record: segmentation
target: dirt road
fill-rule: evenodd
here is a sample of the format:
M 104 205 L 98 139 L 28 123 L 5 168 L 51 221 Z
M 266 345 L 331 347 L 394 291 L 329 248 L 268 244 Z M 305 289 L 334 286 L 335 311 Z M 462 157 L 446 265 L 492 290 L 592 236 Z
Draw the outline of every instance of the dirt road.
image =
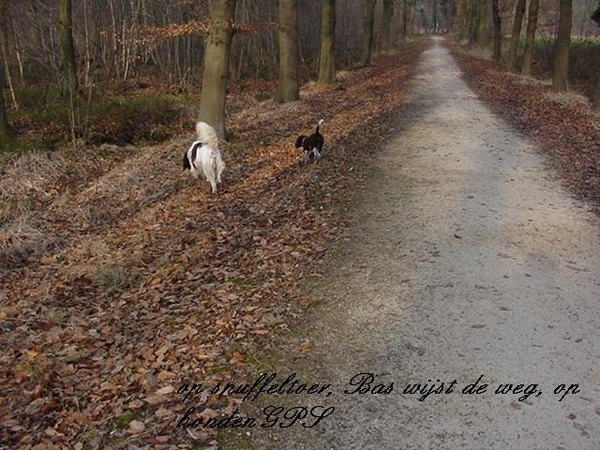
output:
M 389 144 L 383 149 L 351 212 L 352 230 L 350 238 L 339 251 L 329 273 L 313 287 L 311 295 L 320 300 L 312 329 L 298 337 L 312 342 L 309 360 L 290 359 L 286 369 L 278 368 L 279 383 L 292 371 L 308 383 L 332 383 L 327 393 L 306 395 L 303 403 L 336 408 L 314 428 L 303 428 L 299 422 L 286 429 L 277 426 L 267 429 L 249 428 L 240 432 L 239 448 L 318 449 L 600 449 L 600 223 L 593 214 L 563 191 L 533 146 L 488 111 L 461 79 L 459 69 L 439 39 L 434 41 L 423 57 L 412 85 L 412 99 L 401 114 Z M 288 395 L 267 395 L 263 405 L 299 402 Z M 347 394 L 358 389 L 371 392 Z

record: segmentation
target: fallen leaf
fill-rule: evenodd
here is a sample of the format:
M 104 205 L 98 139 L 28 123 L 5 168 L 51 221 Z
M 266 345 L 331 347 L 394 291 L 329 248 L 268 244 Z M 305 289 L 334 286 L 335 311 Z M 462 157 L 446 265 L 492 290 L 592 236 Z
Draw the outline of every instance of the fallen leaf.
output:
M 175 389 L 172 385 L 168 385 L 156 391 L 156 394 L 161 395 L 167 395 L 175 391 Z
M 134 420 L 129 423 L 129 426 L 127 430 L 128 433 L 134 435 L 142 433 L 145 429 L 145 425 L 142 421 Z
M 203 442 L 208 442 L 208 441 L 211 437 L 211 436 L 204 432 L 200 430 L 191 430 L 190 428 L 186 428 L 186 430 L 190 438 L 196 441 Z

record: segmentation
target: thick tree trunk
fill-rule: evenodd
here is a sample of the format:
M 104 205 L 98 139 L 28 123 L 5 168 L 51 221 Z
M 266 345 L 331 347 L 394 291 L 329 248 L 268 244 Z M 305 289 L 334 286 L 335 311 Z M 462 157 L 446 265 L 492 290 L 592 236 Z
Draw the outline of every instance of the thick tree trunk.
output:
M 335 0 L 322 0 L 321 16 L 320 49 L 320 58 L 318 78 L 318 82 L 324 84 L 331 84 L 335 83 L 335 66 L 334 61 L 335 39 L 335 25 L 336 19 L 335 4 Z
M 298 11 L 297 0 L 279 0 L 279 29 L 278 34 L 279 56 L 279 83 L 278 92 L 276 96 L 277 101 L 284 102 L 294 101 L 299 99 L 298 60 Z
M 535 38 L 538 16 L 539 0 L 530 0 L 529 13 L 526 36 L 524 56 L 522 71 L 523 75 L 531 75 L 532 73 Z
M 517 66 L 518 46 L 521 32 L 522 24 L 526 6 L 526 0 L 518 0 L 515 10 L 515 14 L 509 46 L 507 58 L 507 69 L 512 72 L 516 71 Z
M 492 6 L 493 28 L 493 60 L 499 62 L 501 61 L 501 48 L 502 42 L 501 17 L 499 11 L 498 0 L 492 0 Z
M 58 30 L 63 70 L 63 74 L 64 80 L 62 90 L 63 94 L 70 96 L 75 96 L 79 89 L 77 77 L 77 69 L 75 55 L 75 51 L 73 39 L 72 12 L 71 0 L 59 0 L 59 19 Z
M 374 26 L 375 8 L 376 0 L 364 0 L 363 17 L 363 39 L 361 55 L 359 66 L 364 67 L 370 63 L 373 43 Z
M 558 30 L 556 41 L 555 52 L 553 80 L 553 89 L 557 92 L 567 91 L 568 77 L 569 52 L 572 23 L 572 0 L 560 0 L 560 12 Z
M 206 43 L 201 100 L 200 105 L 199 119 L 213 126 L 221 139 L 225 139 L 225 104 L 229 56 L 233 32 L 232 25 L 236 4 L 236 0 L 212 0 L 210 4 L 210 28 Z

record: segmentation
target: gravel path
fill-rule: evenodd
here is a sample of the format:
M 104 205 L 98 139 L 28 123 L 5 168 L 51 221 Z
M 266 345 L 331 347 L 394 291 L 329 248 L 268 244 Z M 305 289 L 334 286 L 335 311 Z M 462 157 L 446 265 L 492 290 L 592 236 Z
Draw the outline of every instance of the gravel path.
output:
M 490 113 L 460 77 L 460 71 L 439 38 L 423 55 L 419 69 L 412 83 L 412 99 L 400 115 L 393 138 L 379 156 L 371 178 L 352 209 L 352 233 L 326 277 L 314 285 L 311 295 L 323 301 L 310 323 L 317 323 L 301 337 L 313 342 L 309 357 L 287 360 L 289 370 L 277 368 L 279 382 L 292 371 L 307 382 L 331 383 L 330 395 L 307 395 L 302 404 L 333 406 L 336 411 L 309 430 L 297 423 L 289 428 L 244 429 L 242 448 L 315 449 L 600 449 L 600 223 L 593 214 L 563 191 L 531 144 Z M 344 394 L 344 390 L 356 390 L 348 381 L 358 373 L 373 373 L 370 389 L 378 393 Z M 264 405 L 295 402 L 287 396 L 267 396 Z M 479 393 L 463 393 L 463 388 L 479 379 Z M 510 382 L 515 393 L 495 393 L 497 387 Z M 409 393 L 417 382 L 422 393 Z

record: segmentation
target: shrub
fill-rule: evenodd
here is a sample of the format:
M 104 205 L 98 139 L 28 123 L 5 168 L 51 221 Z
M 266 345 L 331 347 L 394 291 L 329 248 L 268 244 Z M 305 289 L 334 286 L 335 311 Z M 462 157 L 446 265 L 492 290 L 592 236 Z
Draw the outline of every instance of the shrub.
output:
M 3 144 L 3 149 L 12 152 L 23 152 L 33 148 L 40 150 L 52 150 L 69 144 L 73 138 L 84 144 L 96 145 L 105 143 L 121 145 L 132 144 L 144 144 L 161 142 L 173 136 L 188 115 L 187 101 L 174 96 L 164 95 L 139 94 L 135 96 L 120 95 L 105 100 L 94 98 L 90 101 L 80 98 L 73 107 L 55 91 L 38 87 L 14 92 L 20 109 L 10 112 L 11 121 L 16 134 L 19 138 Z
M 590 99 L 596 82 L 596 78 L 600 73 L 600 40 L 589 38 L 575 38 L 571 40 L 569 68 L 569 81 L 573 87 L 584 92 Z M 554 39 L 546 37 L 536 39 L 535 49 L 536 75 L 540 75 L 546 77 L 551 77 L 553 70 L 554 48 Z
M 93 144 L 108 143 L 120 145 L 159 142 L 172 136 L 172 128 L 186 115 L 183 106 L 179 104 L 176 98 L 168 96 L 145 96 L 120 98 L 104 103 L 92 104 L 89 112 L 79 131 L 86 141 Z

